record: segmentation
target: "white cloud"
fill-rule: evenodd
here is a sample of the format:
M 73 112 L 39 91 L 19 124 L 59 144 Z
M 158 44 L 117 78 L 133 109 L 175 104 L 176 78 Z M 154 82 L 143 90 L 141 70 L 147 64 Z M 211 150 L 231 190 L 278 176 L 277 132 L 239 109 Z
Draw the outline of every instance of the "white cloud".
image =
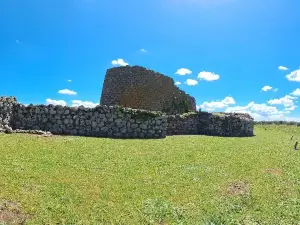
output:
M 286 75 L 286 78 L 290 81 L 300 82 L 300 69 L 294 71 L 293 70 L 290 74 Z
M 295 96 L 300 96 L 300 89 L 298 88 L 294 90 L 291 94 Z
M 264 86 L 262 89 L 262 91 L 266 91 L 264 92 L 272 90 L 272 87 L 270 86 Z
M 209 102 L 205 102 L 201 105 L 196 107 L 198 109 L 200 108 L 206 111 L 212 112 L 220 109 L 226 109 L 224 111 L 227 113 L 234 113 L 232 112 L 241 113 L 247 113 L 251 115 L 256 121 L 264 121 L 283 120 L 294 121 L 295 119 L 287 116 L 298 106 L 296 106 L 288 100 L 292 100 L 296 97 L 288 96 L 283 97 L 278 102 L 288 105 L 284 110 L 278 110 L 277 107 L 268 105 L 264 103 L 262 104 L 257 104 L 252 101 L 248 105 L 244 106 L 229 106 L 235 104 L 235 100 L 231 97 L 227 97 L 221 101 Z
M 191 79 L 187 79 L 185 83 L 190 86 L 194 86 L 198 84 L 198 81 L 196 80 Z
M 221 78 L 220 77 L 218 74 L 217 74 L 210 72 L 203 71 L 198 74 L 198 79 L 202 80 L 211 81 L 215 81 Z
M 112 63 L 112 65 L 117 66 L 126 66 L 130 64 L 126 63 L 123 59 L 116 59 L 118 60 L 113 60 Z
M 97 106 L 98 105 L 100 104 L 96 103 L 95 103 L 87 101 L 76 100 L 72 100 L 72 107 L 76 107 L 83 106 L 87 108 L 93 108 Z
M 290 108 L 285 108 L 285 111 L 294 111 L 295 110 L 297 106 L 293 105 L 295 106 L 288 107 Z
M 68 80 L 68 82 L 72 82 L 72 80 Z
M 176 86 L 181 85 L 181 82 L 177 82 L 179 81 L 175 82 L 175 84 Z
M 70 95 L 77 95 L 77 92 L 67 89 L 62 89 L 64 90 L 59 90 L 58 92 L 59 94 Z
M 278 88 L 273 89 L 274 92 L 277 92 L 278 90 Z
M 284 70 L 282 71 L 290 70 L 288 68 L 283 66 L 279 66 L 278 69 L 280 70 Z
M 289 107 L 294 106 L 294 104 L 293 100 L 297 98 L 287 95 L 286 96 L 278 99 L 273 99 L 267 102 L 271 105 L 284 105 L 285 107 Z
M 251 115 L 255 120 L 259 121 L 286 120 L 286 115 L 290 112 L 285 111 L 281 111 L 279 110 L 274 106 L 269 106 L 265 104 L 255 104 L 254 102 L 250 102 L 248 105 L 244 106 L 228 107 L 225 111 L 225 112 L 230 113 L 230 112 L 243 113 L 247 113 Z
M 192 71 L 186 68 L 180 68 L 182 69 L 178 69 L 175 74 L 183 76 L 186 75 L 192 74 Z
M 228 105 L 232 104 L 236 104 L 236 103 L 234 99 L 235 98 L 229 97 L 225 97 L 225 99 L 221 101 L 225 104 Z
M 207 101 L 202 104 L 198 107 L 196 108 L 200 108 L 210 112 L 215 111 L 217 109 L 222 109 L 228 107 L 230 105 L 236 104 L 234 98 L 230 97 L 226 97 L 221 101 L 217 101 L 207 102 Z
M 227 107 L 226 103 L 225 105 L 222 101 L 218 102 L 205 102 L 202 104 L 201 104 L 199 108 L 203 109 L 210 112 L 215 111 L 217 109 L 221 109 Z
M 58 100 L 46 99 L 46 104 L 48 105 L 52 104 L 50 105 L 60 105 L 65 106 L 68 104 L 63 100 Z
M 141 51 L 139 52 L 145 53 L 149 52 L 145 49 L 143 48 L 139 50 Z

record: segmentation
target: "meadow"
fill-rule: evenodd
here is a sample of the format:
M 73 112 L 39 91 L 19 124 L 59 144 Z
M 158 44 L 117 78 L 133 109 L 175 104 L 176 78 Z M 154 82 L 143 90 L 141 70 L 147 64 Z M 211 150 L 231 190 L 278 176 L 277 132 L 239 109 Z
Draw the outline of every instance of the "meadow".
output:
M 0 135 L 0 223 L 15 224 L 81 224 L 205 224 L 300 224 L 300 151 L 294 150 L 295 141 L 300 141 L 300 128 L 296 126 L 278 125 L 255 125 L 255 137 L 239 138 L 232 138 L 201 136 L 173 136 L 157 140 L 126 140 L 63 136 L 46 137 L 22 134 Z

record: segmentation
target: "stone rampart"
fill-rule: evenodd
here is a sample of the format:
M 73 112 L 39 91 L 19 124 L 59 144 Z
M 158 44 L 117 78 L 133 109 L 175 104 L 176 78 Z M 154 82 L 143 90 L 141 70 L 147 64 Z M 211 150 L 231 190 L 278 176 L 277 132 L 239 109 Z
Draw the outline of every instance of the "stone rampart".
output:
M 58 106 L 33 105 L 25 106 L 18 103 L 15 107 L 15 111 L 13 129 L 32 130 L 40 130 L 49 131 L 54 134 L 73 135 L 100 137 L 133 138 L 163 138 L 166 136 L 167 124 L 167 118 L 158 113 L 141 110 L 137 110 L 115 106 L 98 106 L 93 108 Z
M 167 135 L 205 135 L 235 137 L 253 136 L 253 127 L 254 125 L 253 118 L 246 114 L 226 113 L 189 112 L 184 114 L 168 115 L 158 112 L 139 110 L 117 106 L 104 106 L 100 105 L 94 108 L 75 107 L 47 105 L 32 105 L 26 106 L 18 103 L 14 97 L 2 97 L 0 100 L 0 132 L 12 133 L 14 131 L 31 131 L 32 134 L 36 131 L 44 131 L 59 135 L 73 135 L 99 137 L 130 138 L 163 138 Z
M 199 134 L 215 136 L 236 137 L 245 137 L 252 136 L 255 134 L 253 133 L 254 125 L 253 118 L 249 114 L 239 113 L 212 113 L 200 112 L 198 117 L 199 123 Z
M 197 112 L 191 112 L 185 114 L 173 116 L 168 116 L 168 127 L 167 134 L 170 135 L 196 135 L 194 134 L 203 135 L 217 136 L 232 137 L 246 137 L 255 135 L 253 134 L 254 125 L 253 118 L 247 114 L 235 113 L 219 113 Z

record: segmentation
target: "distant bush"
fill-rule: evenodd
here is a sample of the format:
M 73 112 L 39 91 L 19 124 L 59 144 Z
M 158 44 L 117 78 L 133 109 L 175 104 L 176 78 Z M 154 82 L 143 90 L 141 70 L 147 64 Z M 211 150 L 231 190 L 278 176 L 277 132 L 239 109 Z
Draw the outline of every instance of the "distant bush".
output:
M 300 127 L 300 122 L 290 121 L 254 121 L 254 124 L 257 125 L 292 125 L 297 126 L 299 125 Z

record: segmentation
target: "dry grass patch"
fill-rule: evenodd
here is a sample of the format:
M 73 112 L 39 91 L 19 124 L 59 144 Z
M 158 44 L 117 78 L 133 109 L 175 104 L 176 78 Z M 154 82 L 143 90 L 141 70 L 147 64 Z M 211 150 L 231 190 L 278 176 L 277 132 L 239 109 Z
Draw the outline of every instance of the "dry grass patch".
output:
M 274 169 L 268 168 L 270 169 L 266 169 L 265 172 L 272 175 L 278 176 L 282 175 L 283 171 L 280 169 Z
M 240 181 L 232 183 L 228 186 L 227 191 L 227 195 L 232 196 L 246 195 L 250 193 L 250 185 L 242 181 Z
M 0 224 L 7 224 L 14 225 L 25 224 L 26 220 L 28 219 L 28 215 L 26 215 L 22 213 L 20 204 L 18 203 L 5 200 L 0 205 Z

